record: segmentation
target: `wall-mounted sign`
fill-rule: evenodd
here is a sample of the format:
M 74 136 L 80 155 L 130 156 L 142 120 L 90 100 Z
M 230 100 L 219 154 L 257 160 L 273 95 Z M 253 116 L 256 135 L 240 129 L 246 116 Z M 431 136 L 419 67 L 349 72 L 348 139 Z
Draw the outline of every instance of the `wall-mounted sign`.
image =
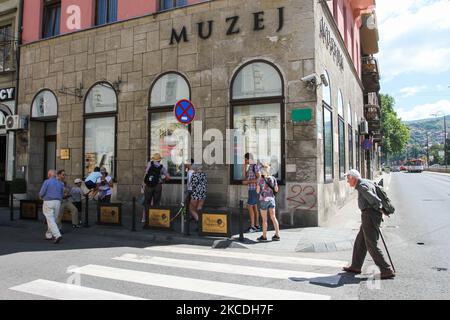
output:
M 148 210 L 148 227 L 152 228 L 159 229 L 171 230 L 172 226 L 171 216 L 172 210 L 168 208 L 161 208 L 155 209 L 153 208 Z
M 333 58 L 333 59 L 338 66 L 343 72 L 344 68 L 344 58 L 337 41 L 332 37 L 330 29 L 326 24 L 323 17 L 322 18 L 320 22 L 320 37 L 323 41 Z
M 60 159 L 63 160 L 70 160 L 70 149 L 61 149 L 60 152 Z
M 297 109 L 293 110 L 291 115 L 293 123 L 294 122 L 308 122 L 312 120 L 312 109 L 310 108 L 306 108 L 308 109 Z
M 201 214 L 200 219 L 200 230 L 199 234 L 202 236 L 215 236 L 230 237 L 231 233 L 229 217 L 229 214 L 224 212 L 218 212 L 206 211 Z
M 14 100 L 15 98 L 15 88 L 13 87 L 11 88 L 4 88 L 0 89 L 0 102 L 4 102 Z
M 98 219 L 97 224 L 102 225 L 114 225 L 119 226 L 122 224 L 121 209 L 121 204 L 100 204 L 98 207 L 97 217 Z
M 235 35 L 241 33 L 241 16 L 232 16 L 225 19 L 226 27 L 225 26 L 226 35 Z M 197 31 L 198 37 L 204 40 L 208 39 L 212 36 L 214 28 L 215 21 L 210 20 L 207 22 L 207 26 L 205 29 L 205 22 L 201 22 L 197 23 Z M 172 29 L 171 39 L 170 44 L 172 45 L 176 43 L 185 42 L 189 42 L 187 26 L 183 26 L 183 27 L 179 33 L 176 29 Z M 266 29 L 265 20 L 265 12 L 263 11 L 252 13 L 253 19 L 253 31 L 260 31 Z M 278 24 L 276 32 L 282 31 L 284 24 L 284 7 L 279 7 L 281 8 L 277 8 L 278 12 Z M 274 25 L 273 21 L 267 24 Z

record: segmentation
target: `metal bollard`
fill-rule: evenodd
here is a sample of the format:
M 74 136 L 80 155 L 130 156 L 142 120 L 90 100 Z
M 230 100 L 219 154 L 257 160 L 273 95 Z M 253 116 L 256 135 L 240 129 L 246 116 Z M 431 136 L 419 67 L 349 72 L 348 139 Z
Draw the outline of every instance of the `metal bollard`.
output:
M 85 211 L 85 216 L 84 227 L 87 228 L 89 227 L 89 196 L 86 196 Z
M 244 201 L 242 200 L 240 200 L 239 207 L 240 207 L 239 218 L 239 240 L 240 242 L 244 242 L 245 238 L 244 239 L 243 228 L 243 223 L 244 205 Z
M 131 231 L 134 232 L 136 232 L 136 197 L 133 197 L 133 201 L 132 216 L 132 227 Z

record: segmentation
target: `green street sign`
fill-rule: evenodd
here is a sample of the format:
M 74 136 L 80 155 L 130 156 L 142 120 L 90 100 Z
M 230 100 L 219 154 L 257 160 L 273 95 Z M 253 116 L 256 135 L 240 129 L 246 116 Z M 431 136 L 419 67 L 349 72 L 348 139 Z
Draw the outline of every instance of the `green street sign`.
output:
M 312 120 L 312 109 L 310 108 L 306 109 L 296 109 L 292 111 L 292 121 L 295 122 L 307 122 Z

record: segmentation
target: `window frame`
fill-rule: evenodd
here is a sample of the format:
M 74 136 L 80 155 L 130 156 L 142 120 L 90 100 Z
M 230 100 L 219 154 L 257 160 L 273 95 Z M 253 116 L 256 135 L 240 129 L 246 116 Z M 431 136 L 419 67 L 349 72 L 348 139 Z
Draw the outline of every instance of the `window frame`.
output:
M 179 0 L 171 0 L 172 2 L 172 7 L 168 8 L 164 8 L 164 0 L 158 0 L 158 12 L 161 12 L 171 10 L 178 8 L 181 8 L 186 6 L 189 5 L 188 0 L 186 0 L 186 4 L 184 5 L 177 5 L 177 1 Z
M 175 105 L 169 106 L 171 105 L 152 107 L 151 104 L 152 93 L 155 86 L 163 77 L 170 74 L 174 74 L 180 76 L 186 83 L 188 87 L 189 93 L 188 101 L 192 99 L 192 88 L 187 76 L 177 71 L 168 71 L 159 75 L 155 79 L 150 87 L 148 99 L 148 129 L 147 134 L 148 138 L 147 149 L 147 159 L 145 165 L 150 161 L 151 154 L 152 140 L 151 132 L 152 128 L 152 114 L 157 113 L 165 113 L 174 112 Z M 172 179 L 164 184 L 173 184 L 175 185 L 182 184 L 182 179 L 175 178 L 177 179 Z M 190 123 L 187 127 L 190 134 L 192 127 Z M 187 179 L 187 176 L 184 178 Z
M 346 156 L 347 156 L 346 149 L 347 142 L 346 135 L 346 124 L 344 118 L 340 116 L 338 116 L 338 134 L 339 156 L 339 177 L 340 181 L 345 179 L 345 174 L 347 169 L 347 165 Z M 343 149 L 342 147 L 343 154 L 341 154 L 341 143 L 343 144 Z M 343 161 L 343 171 L 341 171 L 342 163 L 342 159 Z M 341 123 L 342 125 L 342 133 L 341 130 Z M 341 132 L 343 136 L 342 138 L 341 136 Z
M 247 62 L 239 67 L 234 73 L 231 79 L 230 86 L 230 129 L 234 130 L 234 115 L 235 107 L 250 106 L 269 104 L 280 104 L 280 131 L 281 156 L 280 163 L 281 167 L 280 176 L 277 181 L 280 186 L 285 185 L 286 181 L 286 156 L 285 152 L 286 148 L 285 144 L 286 142 L 286 134 L 285 130 L 286 126 L 285 121 L 285 112 L 286 108 L 285 103 L 285 84 L 283 75 L 278 67 L 272 62 L 262 59 L 255 59 Z M 234 83 L 237 77 L 244 68 L 255 63 L 264 63 L 274 68 L 280 77 L 282 91 L 280 96 L 255 98 L 239 99 L 234 99 Z M 242 185 L 242 180 L 238 180 L 234 179 L 234 168 L 235 164 L 230 164 L 229 169 L 230 185 Z
M 349 155 L 348 159 L 349 159 L 348 165 L 349 169 L 355 169 L 354 152 L 355 152 L 354 143 L 355 138 L 352 126 L 351 124 L 348 124 L 348 139 L 347 139 L 349 147 Z
M 8 28 L 10 29 L 10 33 L 8 36 L 5 32 L 5 38 L 4 44 L 5 43 L 2 49 L 3 57 L 3 61 L 1 67 L 0 74 L 10 72 L 15 72 L 16 67 L 15 65 L 14 58 L 15 52 L 13 43 L 14 39 L 13 30 L 13 22 L 9 22 L 0 26 L 0 31 L 4 30 Z M 10 58 L 12 61 L 10 70 L 5 70 L 5 66 L 7 65 L 6 61 L 7 61 L 5 58 L 7 49 L 9 49 L 9 54 Z M 7 36 L 8 38 L 7 40 L 6 38 Z
M 334 183 L 335 174 L 334 165 L 334 126 L 333 111 L 332 107 L 328 105 L 325 101 L 324 102 L 323 100 L 322 105 L 323 110 L 322 111 L 323 115 L 322 119 L 323 123 L 323 156 L 324 178 L 324 184 Z M 330 112 L 331 126 L 331 131 L 330 129 L 331 137 L 331 168 L 332 170 L 331 179 L 328 179 L 327 176 L 326 167 L 327 169 L 326 162 L 326 141 L 325 136 L 326 138 L 325 132 L 326 128 L 325 121 L 325 111 L 326 111 Z
M 95 26 L 102 26 L 113 23 L 118 21 L 118 11 L 114 21 L 110 21 L 109 12 L 109 1 L 111 0 L 107 0 L 106 17 L 106 22 L 101 24 L 99 23 L 98 22 L 99 13 L 98 8 L 98 1 L 100 0 L 95 0 L 95 17 L 94 22 Z M 116 1 L 117 10 L 118 8 L 118 0 L 114 0 Z
M 44 0 L 42 27 L 42 39 L 48 39 L 54 37 L 55 37 L 61 34 L 61 27 L 62 7 L 62 1 L 60 0 L 55 0 L 51 1 L 48 1 L 46 4 Z M 58 34 L 54 34 L 56 29 L 57 24 L 56 23 L 57 19 L 56 18 L 54 22 L 52 35 L 48 36 L 45 35 L 45 32 L 47 24 L 49 9 L 52 9 L 57 7 L 59 7 L 60 17 L 59 22 L 60 22 Z
M 84 98 L 83 109 L 83 135 L 82 158 L 82 174 L 83 178 L 86 178 L 85 166 L 86 164 L 85 154 L 86 150 L 86 124 L 87 120 L 91 119 L 110 118 L 114 118 L 115 126 L 114 139 L 115 137 L 114 146 L 114 156 L 113 167 L 114 165 L 113 174 L 113 182 L 116 183 L 118 182 L 117 175 L 117 161 L 118 149 L 117 151 L 118 143 L 118 119 L 119 101 L 118 92 L 115 90 L 113 85 L 107 81 L 97 81 L 88 89 L 86 94 Z M 89 94 L 93 88 L 101 84 L 108 84 L 114 92 L 116 96 L 116 102 L 117 106 L 115 111 L 104 112 L 94 113 L 86 113 L 86 104 L 87 98 Z
M 59 117 L 59 102 L 57 96 L 53 91 L 53 90 L 46 88 L 44 88 L 37 92 L 33 98 L 30 108 L 30 121 L 49 122 L 56 121 Z M 55 98 L 56 102 L 56 115 L 54 116 L 40 117 L 33 117 L 33 106 L 36 99 L 41 93 L 47 91 L 51 93 L 52 93 Z

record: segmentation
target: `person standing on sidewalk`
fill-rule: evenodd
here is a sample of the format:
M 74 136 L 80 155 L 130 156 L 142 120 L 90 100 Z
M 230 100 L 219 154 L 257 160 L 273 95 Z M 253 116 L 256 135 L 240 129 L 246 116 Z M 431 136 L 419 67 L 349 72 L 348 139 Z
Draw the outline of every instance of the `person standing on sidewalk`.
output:
M 255 163 L 253 155 L 248 152 L 245 156 L 243 170 L 244 170 L 243 174 L 244 178 L 243 185 L 248 185 L 248 208 L 250 220 L 250 226 L 247 232 L 252 233 L 262 231 L 262 229 L 259 224 L 259 212 L 257 204 L 258 204 L 257 182 L 261 176 L 260 171 L 260 166 L 256 163 Z
M 257 192 L 260 196 L 260 202 L 261 216 L 263 224 L 263 235 L 259 238 L 257 240 L 262 242 L 267 240 L 268 218 L 268 212 L 271 219 L 275 230 L 275 234 L 272 238 L 272 241 L 280 241 L 280 232 L 279 225 L 278 221 L 276 217 L 276 205 L 275 196 L 279 191 L 279 187 L 276 179 L 271 174 L 271 168 L 269 164 L 265 164 L 261 170 L 261 177 L 258 181 Z
M 145 185 L 145 201 L 147 208 L 154 207 L 158 207 L 160 204 L 162 193 L 162 184 L 170 180 L 170 177 L 167 168 L 160 162 L 163 160 L 160 154 L 156 153 L 151 159 L 147 166 L 145 173 L 144 181 Z
M 48 173 L 48 179 L 46 180 L 41 188 L 39 195 L 43 202 L 43 213 L 45 217 L 47 222 L 48 230 L 45 237 L 49 240 L 54 239 L 54 243 L 57 244 L 63 239 L 57 225 L 56 220 L 60 210 L 61 202 L 63 198 L 64 188 L 63 184 L 57 178 L 57 174 L 55 170 L 50 170 Z
M 380 228 L 382 220 L 382 201 L 377 195 L 375 184 L 370 181 L 362 179 L 360 173 L 356 170 L 350 170 L 346 175 L 348 184 L 358 191 L 358 204 L 362 214 L 362 224 L 354 245 L 353 256 L 351 267 L 344 267 L 343 270 L 350 273 L 361 274 L 364 261 L 368 251 L 374 262 L 379 268 L 381 272 L 380 276 L 382 280 L 395 278 L 395 274 L 391 267 L 387 262 L 381 250 L 378 246 L 378 241 L 380 237 Z

